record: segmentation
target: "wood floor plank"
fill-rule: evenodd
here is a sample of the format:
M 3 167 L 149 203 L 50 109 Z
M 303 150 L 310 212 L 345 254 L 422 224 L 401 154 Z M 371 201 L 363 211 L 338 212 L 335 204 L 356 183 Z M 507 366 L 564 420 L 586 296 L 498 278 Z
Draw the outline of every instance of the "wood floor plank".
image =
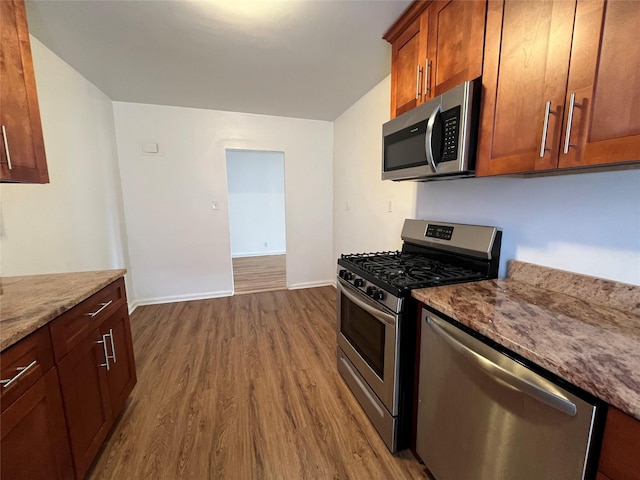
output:
M 424 469 L 407 451 L 391 455 L 337 372 L 335 290 L 332 286 L 301 290 L 285 290 L 189 302 L 140 307 L 130 317 L 139 379 L 126 408 L 113 430 L 88 477 L 92 479 L 285 479 L 429 479 Z
M 234 283 L 234 294 L 243 294 L 286 289 L 286 255 L 267 255 L 263 256 L 241 257 L 232 258 Z

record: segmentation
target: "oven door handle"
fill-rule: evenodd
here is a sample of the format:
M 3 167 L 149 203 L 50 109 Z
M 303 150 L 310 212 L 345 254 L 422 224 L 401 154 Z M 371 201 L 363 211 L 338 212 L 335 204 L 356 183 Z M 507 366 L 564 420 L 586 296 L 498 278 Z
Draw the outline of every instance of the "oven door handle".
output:
M 395 328 L 396 324 L 396 316 L 386 313 L 364 301 L 353 293 L 349 290 L 346 287 L 340 279 L 338 285 L 340 292 L 359 307 L 366 311 L 379 320 L 390 327 Z
M 482 355 L 449 334 L 439 324 L 439 320 L 427 315 L 426 320 L 430 328 L 446 343 L 455 351 L 460 354 L 492 378 L 499 381 L 502 385 L 527 395 L 569 416 L 575 416 L 577 413 L 577 408 L 575 404 L 560 394 L 555 392 L 550 391 L 544 386 L 520 377 Z

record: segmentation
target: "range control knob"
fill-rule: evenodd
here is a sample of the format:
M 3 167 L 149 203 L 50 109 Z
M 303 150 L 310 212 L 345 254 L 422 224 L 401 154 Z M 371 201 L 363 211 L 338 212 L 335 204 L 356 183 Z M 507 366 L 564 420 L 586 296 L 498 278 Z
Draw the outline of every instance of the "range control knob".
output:
M 374 299 L 379 301 L 383 300 L 385 296 L 383 291 L 379 290 L 378 290 L 374 293 L 373 297 Z
M 343 278 L 348 281 L 349 281 L 353 280 L 354 276 L 353 272 L 345 271 Z
M 373 297 L 376 291 L 376 288 L 372 286 L 368 286 L 366 289 L 366 294 Z
M 361 287 L 364 286 L 365 281 L 361 278 L 356 278 L 354 281 L 354 285 L 357 287 Z
M 340 269 L 338 273 L 338 274 L 340 278 L 344 278 L 344 276 L 347 271 L 344 269 Z

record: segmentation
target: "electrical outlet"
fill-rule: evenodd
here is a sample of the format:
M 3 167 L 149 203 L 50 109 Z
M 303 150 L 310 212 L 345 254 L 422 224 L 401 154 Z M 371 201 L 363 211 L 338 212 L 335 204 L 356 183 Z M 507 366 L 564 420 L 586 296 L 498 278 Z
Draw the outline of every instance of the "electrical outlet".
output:
M 388 211 L 390 214 L 393 210 L 393 204 L 392 200 L 389 200 L 388 203 Z

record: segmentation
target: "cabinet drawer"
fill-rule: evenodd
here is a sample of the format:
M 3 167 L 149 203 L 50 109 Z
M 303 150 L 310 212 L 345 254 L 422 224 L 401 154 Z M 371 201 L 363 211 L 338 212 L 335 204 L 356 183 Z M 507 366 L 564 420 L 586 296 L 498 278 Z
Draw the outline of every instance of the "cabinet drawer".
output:
M 3 382 L 0 388 L 0 395 L 1 411 L 3 412 L 42 377 L 49 370 L 53 367 L 53 358 L 49 328 L 45 326 L 33 333 L 0 354 L 0 371 Z
M 55 357 L 58 362 L 63 358 L 91 332 L 97 328 L 113 313 L 122 305 L 126 303 L 126 297 L 124 279 L 120 278 L 63 314 L 50 324 L 53 347 Z

